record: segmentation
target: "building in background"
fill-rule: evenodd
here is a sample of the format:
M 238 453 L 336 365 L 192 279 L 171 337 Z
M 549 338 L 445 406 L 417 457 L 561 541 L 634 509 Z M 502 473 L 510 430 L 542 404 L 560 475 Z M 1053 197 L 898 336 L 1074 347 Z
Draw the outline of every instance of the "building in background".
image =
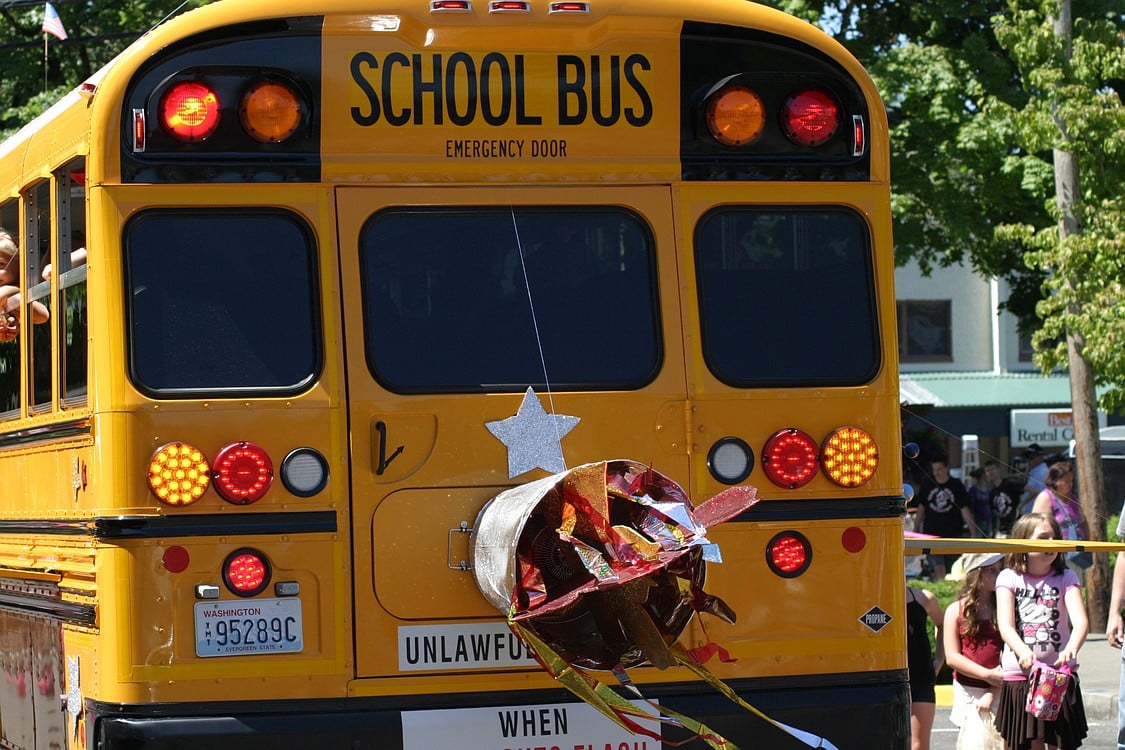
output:
M 934 269 L 929 277 L 923 276 L 916 263 L 895 270 L 899 334 L 900 388 L 905 436 L 929 451 L 942 450 L 949 454 L 951 468 L 961 469 L 962 435 L 976 435 L 981 464 L 992 457 L 1014 470 L 1023 469 L 1023 450 L 1034 442 L 1048 452 L 1065 451 L 1072 437 L 1069 377 L 1064 372 L 1045 376 L 1033 365 L 1030 338 L 1019 336 L 1016 317 L 998 308 L 1009 294 L 1005 281 L 983 278 L 968 265 Z M 1107 425 L 1107 416 L 1100 414 L 1102 426 Z M 928 469 L 924 455 L 919 462 Z

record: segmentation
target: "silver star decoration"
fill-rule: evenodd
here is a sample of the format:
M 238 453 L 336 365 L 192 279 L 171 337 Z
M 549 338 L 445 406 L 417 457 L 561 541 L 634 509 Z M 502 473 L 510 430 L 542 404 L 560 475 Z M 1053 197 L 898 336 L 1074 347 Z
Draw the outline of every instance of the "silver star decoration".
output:
M 581 419 L 577 417 L 546 413 L 532 387 L 528 387 L 517 414 L 506 419 L 484 423 L 486 428 L 508 448 L 508 465 L 509 479 L 536 468 L 541 468 L 552 473 L 562 472 L 567 468 L 562 454 L 561 439 L 573 429 Z

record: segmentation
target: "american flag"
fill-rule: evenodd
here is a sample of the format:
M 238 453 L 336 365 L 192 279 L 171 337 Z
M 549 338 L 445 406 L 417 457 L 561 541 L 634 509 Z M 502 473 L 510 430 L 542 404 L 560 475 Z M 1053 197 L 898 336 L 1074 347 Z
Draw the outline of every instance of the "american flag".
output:
M 68 35 L 60 18 L 54 7 L 49 2 L 45 4 L 45 17 L 42 26 L 42 31 L 51 34 L 61 40 L 66 40 Z

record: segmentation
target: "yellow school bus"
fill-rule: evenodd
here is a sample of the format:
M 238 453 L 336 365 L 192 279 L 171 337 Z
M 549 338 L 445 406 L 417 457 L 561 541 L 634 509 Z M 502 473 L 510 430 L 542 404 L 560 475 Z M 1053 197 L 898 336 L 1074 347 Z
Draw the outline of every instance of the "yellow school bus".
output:
M 6 339 L 0 348 L 0 636 L 4 639 L 0 745 L 16 748 L 395 748 L 651 750 L 686 739 L 683 730 L 665 724 L 661 741 L 622 730 L 573 697 L 544 671 L 475 584 L 471 548 L 477 513 L 496 494 L 588 462 L 630 458 L 676 481 L 695 504 L 740 484 L 757 487 L 761 502 L 710 532 L 723 560 L 706 564 L 707 590 L 725 600 L 738 619 L 695 618 L 680 638 L 687 647 L 716 642 L 732 657 L 707 667 L 763 715 L 850 748 L 906 748 L 910 715 L 905 653 L 902 489 L 887 123 L 878 95 L 859 62 L 812 25 L 744 0 L 381 0 L 377 3 L 221 0 L 156 27 L 0 148 L 0 221 L 19 250 L 2 269 Z M 637 667 L 629 674 L 647 699 L 699 719 L 740 747 L 804 747 L 680 668 Z M 538 426 L 566 417 L 567 431 L 496 434 L 488 425 L 525 417 Z

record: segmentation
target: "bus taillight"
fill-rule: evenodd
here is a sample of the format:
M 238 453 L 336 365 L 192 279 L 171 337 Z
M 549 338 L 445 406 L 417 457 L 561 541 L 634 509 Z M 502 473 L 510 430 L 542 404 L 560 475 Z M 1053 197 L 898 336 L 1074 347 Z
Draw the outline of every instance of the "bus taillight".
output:
M 766 561 L 769 568 L 777 575 L 784 578 L 794 578 L 805 572 L 811 563 L 812 555 L 812 549 L 808 539 L 797 531 L 784 531 L 774 536 L 766 546 Z
M 247 597 L 253 596 L 265 589 L 269 582 L 271 575 L 271 570 L 268 562 L 264 555 L 256 550 L 248 548 L 242 548 L 230 554 L 223 563 L 222 573 L 224 582 L 229 590 L 238 596 Z
M 716 140 L 726 146 L 742 146 L 755 140 L 761 133 L 765 124 L 765 108 L 759 95 L 747 87 L 739 85 L 726 85 L 708 97 L 706 111 L 706 120 L 708 128 Z
M 795 489 L 803 486 L 813 479 L 818 469 L 818 446 L 810 435 L 794 428 L 787 428 L 777 432 L 767 440 L 762 452 L 762 468 L 769 479 L 778 486 L 789 489 Z
M 162 99 L 160 108 L 162 125 L 171 137 L 182 142 L 192 142 L 204 140 L 218 128 L 221 108 L 218 96 L 210 87 L 196 81 L 183 81 L 172 86 Z
M 834 99 L 825 91 L 818 89 L 807 89 L 792 95 L 786 100 L 782 114 L 782 121 L 787 137 L 796 144 L 804 146 L 819 146 L 830 140 L 839 127 L 839 108 Z
M 263 81 L 252 86 L 243 97 L 239 111 L 240 121 L 246 133 L 256 140 L 263 143 L 279 143 L 289 138 L 298 128 L 304 115 L 301 99 L 293 89 L 284 83 L 273 81 Z
M 152 492 L 162 503 L 173 506 L 185 506 L 196 502 L 206 491 L 210 483 L 210 468 L 206 457 L 198 448 L 182 442 L 173 442 L 160 447 L 153 455 L 148 466 L 148 484 Z
M 878 466 L 878 448 L 872 436 L 864 430 L 853 427 L 842 427 L 832 432 L 825 440 L 821 450 L 821 462 L 825 473 L 832 482 L 843 487 L 857 487 L 870 480 Z
M 243 441 L 226 446 L 216 456 L 213 470 L 215 489 L 224 500 L 236 504 L 250 504 L 260 499 L 271 486 L 274 473 L 272 461 L 264 449 L 257 445 Z

